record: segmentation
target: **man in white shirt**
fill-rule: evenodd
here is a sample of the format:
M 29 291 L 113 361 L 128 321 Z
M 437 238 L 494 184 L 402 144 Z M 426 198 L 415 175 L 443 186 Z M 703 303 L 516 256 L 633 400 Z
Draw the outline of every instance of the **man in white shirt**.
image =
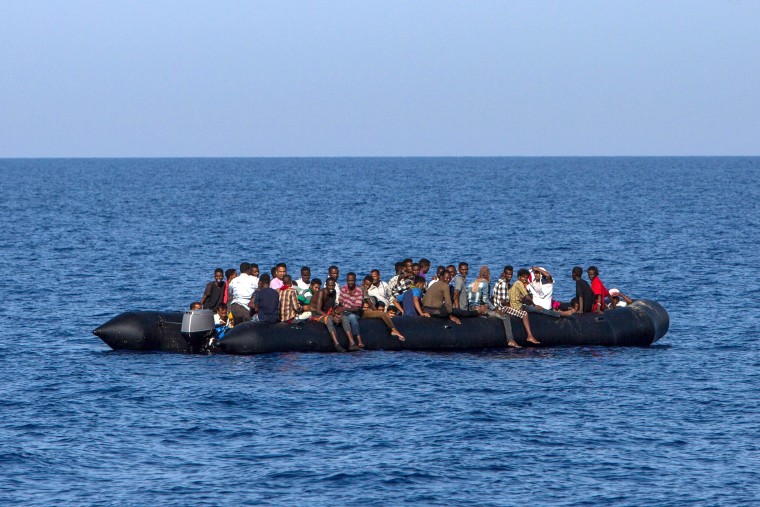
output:
M 235 325 L 251 320 L 249 305 L 254 292 L 258 287 L 259 278 L 251 275 L 251 265 L 246 262 L 240 264 L 240 275 L 234 278 L 229 284 L 229 290 L 231 298 L 230 311 L 232 312 Z
M 387 308 L 390 302 L 390 290 L 387 283 L 381 280 L 379 270 L 373 269 L 370 274 L 372 280 L 372 284 L 367 292 L 367 296 L 376 298 L 377 301 L 382 301 Z
M 311 281 L 310 267 L 304 266 L 300 269 L 301 277 L 295 281 L 295 285 L 299 295 L 303 295 L 304 292 L 310 289 Z
M 531 268 L 533 279 L 527 287 L 532 296 L 533 304 L 547 310 L 552 310 L 553 284 L 554 283 L 551 274 L 542 267 L 535 266 Z

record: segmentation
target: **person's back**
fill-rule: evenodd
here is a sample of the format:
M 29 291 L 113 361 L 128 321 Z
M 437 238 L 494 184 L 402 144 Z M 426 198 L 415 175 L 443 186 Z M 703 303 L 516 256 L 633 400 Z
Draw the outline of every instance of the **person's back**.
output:
M 279 292 L 269 287 L 265 287 L 259 290 L 258 313 L 258 322 L 279 322 Z
M 428 289 L 422 300 L 423 308 L 438 311 L 444 306 L 448 313 L 452 313 L 452 305 L 448 280 L 444 278 L 432 284 Z
M 581 309 L 583 313 L 590 313 L 593 309 L 595 297 L 593 292 L 588 282 L 582 278 L 578 278 L 576 281 L 576 298 L 580 301 L 581 296 L 583 303 Z
M 409 290 L 404 293 L 402 297 L 402 305 L 405 316 L 418 316 L 419 314 L 415 306 L 414 301 L 415 298 L 422 299 L 422 292 L 420 288 L 415 286 Z

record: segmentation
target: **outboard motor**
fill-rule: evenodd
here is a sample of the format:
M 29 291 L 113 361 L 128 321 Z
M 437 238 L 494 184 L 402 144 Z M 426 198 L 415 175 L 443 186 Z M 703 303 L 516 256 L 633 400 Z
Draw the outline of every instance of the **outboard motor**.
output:
M 215 327 L 214 314 L 211 310 L 189 310 L 184 313 L 181 326 L 181 335 L 188 342 L 189 352 L 193 353 L 197 353 L 208 350 L 213 344 Z

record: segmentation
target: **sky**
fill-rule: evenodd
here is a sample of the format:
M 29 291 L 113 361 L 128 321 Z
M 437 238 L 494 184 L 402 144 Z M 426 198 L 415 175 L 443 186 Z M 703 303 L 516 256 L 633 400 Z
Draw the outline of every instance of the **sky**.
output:
M 216 1 L 0 0 L 0 157 L 515 156 L 760 155 L 760 0 L 559 1 L 418 0 Z

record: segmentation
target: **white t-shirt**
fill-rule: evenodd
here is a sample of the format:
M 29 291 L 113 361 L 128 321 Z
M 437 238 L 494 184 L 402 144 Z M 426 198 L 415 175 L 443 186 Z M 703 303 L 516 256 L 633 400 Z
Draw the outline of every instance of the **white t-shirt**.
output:
M 552 310 L 553 283 L 542 283 L 537 280 L 535 280 L 528 285 L 528 290 L 532 295 L 534 304 L 540 307 L 548 310 Z
M 390 299 L 390 291 L 386 283 L 380 280 L 379 286 L 372 285 L 367 292 L 367 296 L 374 297 L 378 300 L 384 302 L 388 306 Z
M 239 304 L 247 308 L 254 291 L 258 288 L 259 278 L 257 277 L 245 274 L 241 274 L 229 283 L 229 287 L 232 299 L 231 303 Z
M 295 282 L 296 287 L 299 295 L 301 295 L 307 290 L 310 288 L 310 284 L 305 282 L 304 282 L 302 278 L 298 278 Z

